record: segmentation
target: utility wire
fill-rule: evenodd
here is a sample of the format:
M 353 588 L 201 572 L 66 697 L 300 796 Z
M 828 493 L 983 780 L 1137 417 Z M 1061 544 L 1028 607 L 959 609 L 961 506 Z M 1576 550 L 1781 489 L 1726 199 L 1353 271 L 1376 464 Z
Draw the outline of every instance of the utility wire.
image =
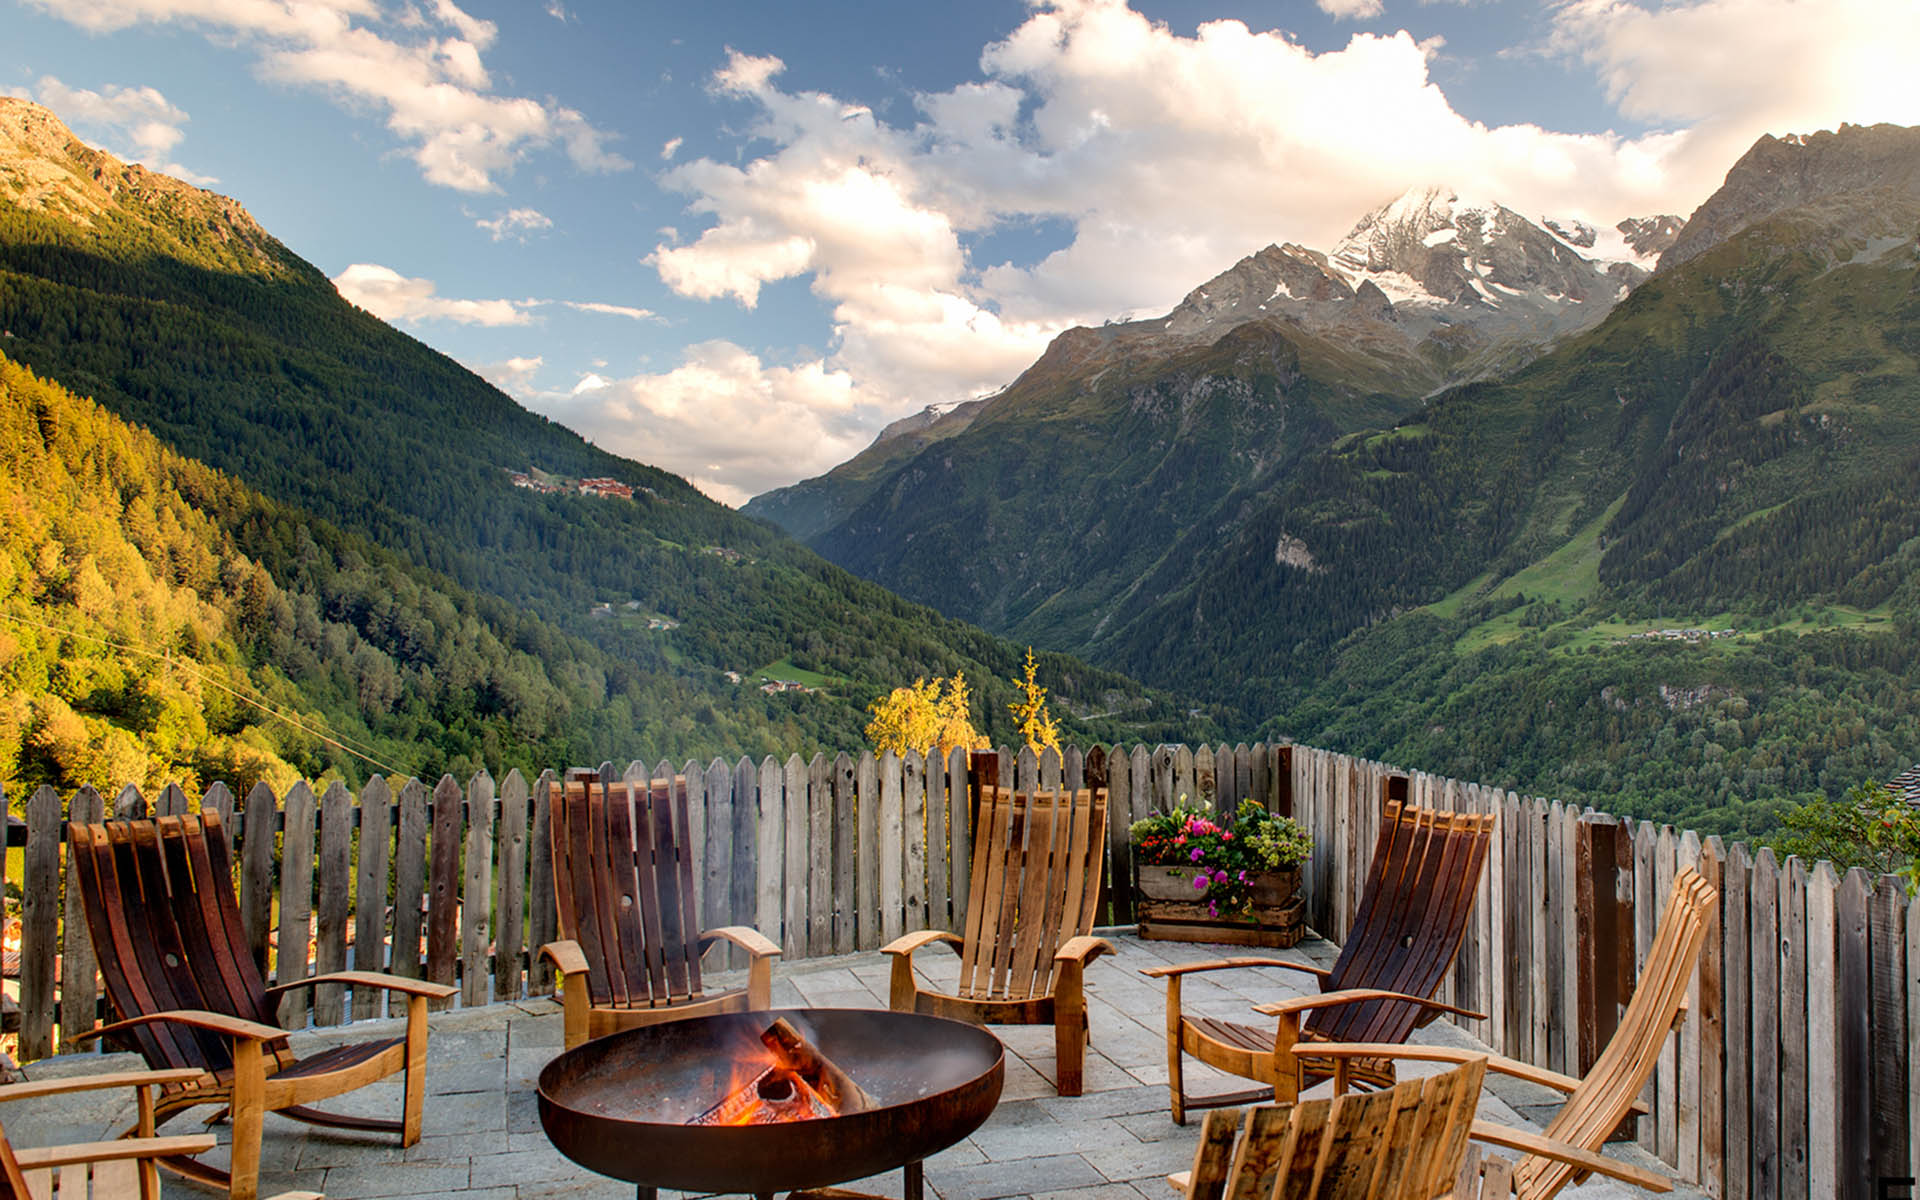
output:
M 199 679 L 274 718 L 333 747 L 375 766 L 390 777 L 411 777 L 409 773 L 400 770 L 320 729 L 309 725 L 296 716 L 281 711 L 232 687 L 188 659 L 176 659 L 171 652 L 164 653 L 8 613 L 0 612 L 0 619 L 95 643 L 126 652 L 182 667 Z

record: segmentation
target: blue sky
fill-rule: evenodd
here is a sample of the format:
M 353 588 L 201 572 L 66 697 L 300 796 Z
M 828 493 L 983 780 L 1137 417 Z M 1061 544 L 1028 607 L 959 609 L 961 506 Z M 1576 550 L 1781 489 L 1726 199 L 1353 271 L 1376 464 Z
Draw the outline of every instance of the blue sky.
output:
M 1005 385 L 1067 326 L 1165 310 L 1196 284 L 1271 241 L 1328 248 L 1365 212 L 1411 186 L 1447 184 L 1521 210 L 1609 225 L 1625 216 L 1691 212 L 1755 137 L 1883 120 L 1920 124 L 1920 90 L 1906 85 L 1905 49 L 1920 43 L 1920 6 L 1909 0 L 1333 0 L 1251 3 L 1140 0 L 618 3 L 571 0 L 0 0 L 0 89 L 45 102 L 89 142 L 229 194 L 358 302 L 609 448 L 684 474 L 727 503 L 824 470 L 860 449 L 888 419 Z

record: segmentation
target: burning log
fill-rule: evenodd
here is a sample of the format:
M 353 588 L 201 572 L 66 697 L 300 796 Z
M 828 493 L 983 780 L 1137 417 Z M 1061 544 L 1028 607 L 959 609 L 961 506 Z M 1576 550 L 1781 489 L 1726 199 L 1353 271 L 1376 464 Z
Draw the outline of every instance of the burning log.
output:
M 870 1094 L 806 1040 L 794 1026 L 783 1018 L 775 1021 L 759 1037 L 772 1056 L 771 1062 L 704 1112 L 686 1123 L 693 1125 L 747 1125 L 809 1120 L 861 1111 L 878 1106 Z

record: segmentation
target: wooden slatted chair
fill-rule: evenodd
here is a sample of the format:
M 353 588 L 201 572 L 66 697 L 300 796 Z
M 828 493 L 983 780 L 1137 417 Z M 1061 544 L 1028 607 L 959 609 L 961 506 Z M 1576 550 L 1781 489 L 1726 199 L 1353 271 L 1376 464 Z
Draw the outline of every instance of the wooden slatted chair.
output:
M 255 1200 L 265 1112 L 330 1127 L 398 1133 L 407 1147 L 420 1140 L 427 1036 L 427 1000 L 454 995 L 455 988 L 368 971 L 331 972 L 268 988 L 246 944 L 234 891 L 227 839 L 216 811 L 155 819 L 67 825 L 71 854 L 108 998 L 119 1020 L 73 1039 L 110 1036 L 131 1045 L 157 1070 L 191 1069 L 198 1082 L 167 1082 L 154 1108 L 160 1124 L 192 1107 L 219 1104 L 230 1111 L 233 1130 L 230 1172 L 185 1155 L 168 1155 L 160 1164 L 183 1175 L 228 1190 L 233 1200 Z M 326 983 L 399 992 L 408 998 L 405 1036 L 334 1047 L 300 1060 L 291 1053 L 285 1031 L 272 1024 L 282 993 Z M 392 1120 L 320 1112 L 308 1106 L 404 1070 L 403 1117 Z
M 1186 1200 L 1432 1200 L 1447 1193 L 1458 1182 L 1485 1070 L 1484 1058 L 1449 1071 L 1368 1094 L 1213 1111 L 1206 1116 L 1192 1169 L 1168 1180 Z
M 1543 1133 L 1548 1141 L 1588 1153 L 1584 1161 L 1543 1153 L 1541 1145 L 1514 1137 L 1516 1132 L 1484 1123 L 1475 1127 L 1474 1138 L 1524 1152 L 1517 1164 L 1494 1158 L 1484 1168 L 1486 1200 L 1502 1200 L 1510 1194 L 1522 1200 L 1546 1200 L 1568 1184 L 1582 1182 L 1590 1172 L 1620 1175 L 1627 1166 L 1596 1153 L 1627 1115 L 1647 1111 L 1636 1098 L 1656 1067 L 1665 1042 L 1687 1014 L 1686 993 L 1715 914 L 1718 891 L 1694 869 L 1679 872 L 1632 997 L 1611 1040 L 1584 1078 L 1577 1079 L 1505 1058 L 1489 1057 L 1488 1069 L 1565 1091 L 1567 1099 Z M 1463 1052 L 1444 1047 L 1357 1044 L 1314 1049 L 1341 1060 L 1387 1057 L 1433 1061 L 1457 1061 Z M 1662 1177 L 1642 1171 L 1628 1182 L 1662 1192 L 1671 1187 Z
M 1331 970 L 1265 957 L 1241 957 L 1144 969 L 1146 975 L 1167 980 L 1166 1010 L 1170 1105 L 1173 1121 L 1184 1125 L 1187 1109 L 1296 1099 L 1302 1089 L 1333 1074 L 1331 1061 L 1291 1052 L 1302 1041 L 1397 1043 L 1444 1013 L 1482 1016 L 1432 999 L 1450 967 L 1464 935 L 1482 875 L 1495 820 L 1494 814 L 1446 813 L 1407 804 L 1390 779 L 1383 782 L 1382 821 L 1363 897 L 1347 940 Z M 1265 1027 L 1187 1014 L 1181 1008 L 1181 980 L 1187 975 L 1236 968 L 1288 969 L 1318 976 L 1322 993 L 1254 1008 L 1278 1022 Z M 1183 1055 L 1190 1055 L 1219 1070 L 1260 1082 L 1262 1088 L 1195 1097 L 1184 1088 Z M 1355 1081 L 1374 1087 L 1390 1086 L 1396 1077 L 1390 1060 L 1353 1062 L 1345 1068 Z
M 153 1088 L 170 1084 L 203 1084 L 204 1072 L 188 1069 L 169 1071 L 136 1071 L 0 1085 L 0 1104 L 109 1088 L 132 1087 L 136 1094 L 136 1136 L 105 1141 L 16 1150 L 0 1129 L 0 1200 L 44 1200 L 56 1196 L 66 1200 L 157 1200 L 161 1190 L 156 1158 L 205 1153 L 213 1148 L 217 1139 L 208 1134 L 156 1137 Z M 318 1192 L 285 1192 L 272 1200 L 324 1200 Z
M 771 1007 L 771 962 L 782 950 L 752 927 L 730 926 L 701 931 L 694 884 L 687 790 L 683 778 L 630 789 L 607 765 L 599 773 L 583 772 L 552 789 L 549 829 L 560 940 L 543 946 L 540 952 L 561 973 L 566 1047 L 623 1029 L 721 1012 L 764 1010 Z M 704 990 L 700 960 L 709 947 L 722 940 L 738 946 L 750 956 L 746 987 L 715 993 Z
M 1107 819 L 1106 760 L 1097 750 L 1086 759 L 1084 789 L 1026 795 L 1000 788 L 998 754 L 975 752 L 968 770 L 973 841 L 965 936 L 941 930 L 910 932 L 882 949 L 892 957 L 890 1007 L 897 1011 L 918 1011 L 984 1024 L 1053 1024 L 1055 1029 L 1058 1095 L 1081 1095 L 1088 1032 L 1083 989 L 1084 966 L 1114 946 L 1090 935 L 1100 898 Z M 915 977 L 911 959 L 915 951 L 935 941 L 957 948 L 961 959 L 957 995 L 924 990 Z

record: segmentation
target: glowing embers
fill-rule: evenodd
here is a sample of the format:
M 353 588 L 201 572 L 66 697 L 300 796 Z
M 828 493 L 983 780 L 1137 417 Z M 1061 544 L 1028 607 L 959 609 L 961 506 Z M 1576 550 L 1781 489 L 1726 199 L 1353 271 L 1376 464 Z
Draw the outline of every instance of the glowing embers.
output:
M 766 1054 L 737 1062 L 732 1086 L 720 1101 L 686 1123 L 692 1125 L 751 1125 L 784 1123 L 844 1115 L 875 1107 L 874 1099 L 834 1063 L 812 1046 L 793 1024 L 782 1018 L 770 1025 L 759 1035 Z

